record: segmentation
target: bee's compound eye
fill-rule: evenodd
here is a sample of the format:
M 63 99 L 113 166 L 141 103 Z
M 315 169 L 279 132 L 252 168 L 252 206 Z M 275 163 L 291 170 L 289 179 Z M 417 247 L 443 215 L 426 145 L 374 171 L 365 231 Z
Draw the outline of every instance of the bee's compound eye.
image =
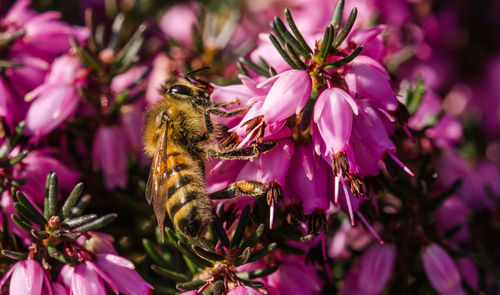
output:
M 169 94 L 178 94 L 192 96 L 193 94 L 190 88 L 184 85 L 182 85 L 178 84 L 180 85 L 175 85 L 169 88 L 168 91 Z

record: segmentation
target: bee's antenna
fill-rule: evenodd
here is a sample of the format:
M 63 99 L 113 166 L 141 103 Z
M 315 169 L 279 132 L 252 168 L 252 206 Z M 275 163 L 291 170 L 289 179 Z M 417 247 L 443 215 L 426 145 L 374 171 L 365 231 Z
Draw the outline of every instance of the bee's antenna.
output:
M 201 67 L 193 70 L 184 74 L 184 77 L 192 76 L 192 75 L 197 73 L 208 69 L 211 68 L 211 65 L 207 65 L 202 67 Z

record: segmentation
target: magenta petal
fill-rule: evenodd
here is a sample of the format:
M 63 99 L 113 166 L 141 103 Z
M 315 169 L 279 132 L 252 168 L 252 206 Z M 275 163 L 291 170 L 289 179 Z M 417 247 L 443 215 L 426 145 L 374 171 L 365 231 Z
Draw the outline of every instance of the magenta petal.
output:
M 327 147 L 327 152 L 331 153 L 344 152 L 347 147 L 352 128 L 353 114 L 353 110 L 349 102 L 350 96 L 344 90 L 337 88 L 330 88 L 326 90 L 319 96 L 314 109 L 314 121 L 317 122 L 318 129 Z
M 393 91 L 389 81 L 389 77 L 387 71 L 375 60 L 367 56 L 357 56 L 346 68 L 345 80 L 352 95 L 357 94 L 362 97 L 368 99 L 373 103 L 382 108 L 391 111 L 396 109 L 398 104 L 396 95 Z
M 296 70 L 289 70 L 289 71 L 282 73 L 271 88 L 264 102 L 262 109 L 264 112 L 266 124 L 272 124 L 276 122 L 285 120 L 293 114 L 301 110 L 304 106 L 311 93 L 311 79 L 309 75 L 306 71 Z
M 391 276 L 396 257 L 396 247 L 393 245 L 380 245 L 376 243 L 363 253 L 363 254 L 359 262 L 360 266 L 360 270 L 358 282 L 358 287 L 362 294 L 380 294 Z
M 97 254 L 96 257 L 95 263 L 117 286 L 120 292 L 126 295 L 149 295 L 153 287 L 143 280 L 137 272 L 135 271 L 133 263 L 122 257 L 110 254 Z
M 22 260 L 16 264 L 11 278 L 9 290 L 9 294 L 24 295 L 37 295 L 41 294 L 42 290 L 43 278 L 43 270 L 39 263 L 33 260 Z
M 71 279 L 71 294 L 76 295 L 85 295 L 106 294 L 106 289 L 104 284 L 94 268 L 91 264 L 83 263 L 79 263 L 75 268 L 74 274 Z
M 304 214 L 308 215 L 318 208 L 327 210 L 329 206 L 329 201 L 326 194 L 327 190 L 327 167 L 322 158 L 314 159 L 314 153 L 312 147 L 309 145 L 299 145 L 296 148 L 291 161 L 290 168 L 288 169 L 287 180 L 292 186 L 297 193 L 298 197 L 302 200 Z
M 447 252 L 438 245 L 434 243 L 421 250 L 422 261 L 426 275 L 431 283 L 438 293 L 445 295 L 465 294 L 461 286 L 461 279 L 457 267 Z
M 232 290 L 227 294 L 229 295 L 263 295 L 259 291 L 249 286 L 238 286 Z
M 76 90 L 71 86 L 65 86 L 61 85 L 48 88 L 45 92 L 43 92 L 29 108 L 26 118 L 26 126 L 28 133 L 40 137 L 47 134 L 56 128 L 67 118 L 74 113 L 78 105 L 80 96 Z

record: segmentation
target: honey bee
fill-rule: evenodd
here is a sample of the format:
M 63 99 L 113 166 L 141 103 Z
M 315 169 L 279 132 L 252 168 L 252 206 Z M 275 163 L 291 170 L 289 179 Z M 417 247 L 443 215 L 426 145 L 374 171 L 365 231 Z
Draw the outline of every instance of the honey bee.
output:
M 269 151 L 275 147 L 278 141 L 265 141 L 254 143 L 242 148 L 220 148 L 218 137 L 222 128 L 210 118 L 210 114 L 222 117 L 231 117 L 245 112 L 248 108 L 241 108 L 226 112 L 223 108 L 238 102 L 219 103 L 210 101 L 211 86 L 202 80 L 191 78 L 187 74 L 182 77 L 173 78 L 166 81 L 161 92 L 163 98 L 147 111 L 143 142 L 146 154 L 153 158 L 145 192 L 148 203 L 152 203 L 159 227 L 163 235 L 164 219 L 167 211 L 172 224 L 187 237 L 197 239 L 205 233 L 208 225 L 217 219 L 210 199 L 223 199 L 245 194 L 257 197 L 266 196 L 277 200 L 282 197 L 281 188 L 276 183 L 266 184 L 254 181 L 239 181 L 222 190 L 207 195 L 205 183 L 204 157 L 216 157 L 222 159 L 249 159 Z

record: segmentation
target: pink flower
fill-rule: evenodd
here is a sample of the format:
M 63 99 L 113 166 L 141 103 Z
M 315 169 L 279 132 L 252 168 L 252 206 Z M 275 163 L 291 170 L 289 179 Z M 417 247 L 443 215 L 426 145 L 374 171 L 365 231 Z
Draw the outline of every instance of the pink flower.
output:
M 351 34 L 348 38 L 347 43 L 352 43 L 357 46 L 364 45 L 364 48 L 361 54 L 366 55 L 382 63 L 382 59 L 386 56 L 388 50 L 384 43 L 384 38 L 383 40 L 382 33 L 386 27 L 385 25 L 379 25 L 369 29 L 362 29 L 358 30 Z
M 96 169 L 100 167 L 103 173 L 105 185 L 108 189 L 119 188 L 125 188 L 127 184 L 127 144 L 125 135 L 122 129 L 118 126 L 101 126 L 95 135 L 92 150 L 92 156 L 93 164 Z
M 230 295 L 260 295 L 263 293 L 261 293 L 257 290 L 249 286 L 238 286 L 232 290 L 227 294 Z
M 160 53 L 154 58 L 153 63 L 153 68 L 149 77 L 145 98 L 147 104 L 151 105 L 159 101 L 161 98 L 160 92 L 161 88 L 167 79 L 171 68 L 171 63 L 169 58 L 164 53 Z
M 267 282 L 266 286 L 276 289 L 276 294 L 299 295 L 307 295 L 320 294 L 322 287 L 322 282 L 318 276 L 315 267 L 310 264 L 306 264 L 303 257 L 287 257 L 288 260 L 282 261 L 278 270 L 270 275 L 266 277 Z
M 360 55 L 346 66 L 345 79 L 351 95 L 355 97 L 356 93 L 361 98 L 366 98 L 371 102 L 377 106 L 388 111 L 392 111 L 396 109 L 398 104 L 395 94 L 390 84 L 389 76 L 385 68 L 380 63 L 368 56 Z
M 462 242 L 465 242 L 469 239 L 470 233 L 468 225 L 468 217 L 471 211 L 470 209 L 464 201 L 457 197 L 452 196 L 446 199 L 438 210 L 436 210 L 435 215 L 436 227 L 439 233 L 444 237 L 446 237 L 454 243 L 452 244 L 458 244 Z M 450 230 L 459 226 L 459 230 L 454 232 L 453 236 L 449 236 L 447 237 L 446 233 Z
M 49 133 L 56 128 L 76 111 L 80 98 L 78 88 L 83 85 L 83 80 L 87 74 L 86 70 L 82 68 L 78 59 L 73 56 L 66 55 L 56 59 L 52 65 L 51 70 L 44 83 L 26 95 L 25 99 L 29 101 L 36 99 L 31 105 L 26 116 L 26 123 L 27 133 L 38 138 L 43 136 Z
M 301 145 L 297 146 L 292 158 L 290 166 L 288 170 L 287 181 L 294 189 L 301 200 L 303 205 L 303 210 L 306 215 L 311 214 L 316 208 L 328 209 L 329 205 L 329 200 L 326 195 L 327 189 L 327 177 L 330 176 L 329 169 L 322 158 L 315 156 L 310 144 L 306 145 Z
M 309 75 L 306 71 L 298 70 L 288 70 L 288 71 L 281 73 L 273 85 L 267 95 L 262 108 L 264 115 L 264 121 L 268 124 L 274 124 L 277 122 L 285 120 L 294 113 L 298 114 L 305 104 L 311 94 L 311 79 Z M 276 79 L 276 77 L 273 77 L 269 79 Z
M 122 257 L 111 254 L 96 254 L 96 259 L 93 261 L 86 261 L 74 266 L 67 264 L 61 269 L 59 280 L 71 290 L 71 294 L 80 295 L 107 294 L 105 282 L 112 291 L 117 294 L 119 292 L 128 295 L 146 295 L 150 294 L 153 287 L 146 283 L 137 273 L 134 269 L 133 263 Z
M 345 279 L 344 286 L 340 294 L 356 294 L 375 295 L 380 294 L 391 277 L 394 264 L 396 257 L 396 247 L 393 245 L 380 245 L 377 243 L 372 245 L 369 249 L 365 251 L 361 257 L 349 271 Z
M 40 150 L 30 152 L 22 161 L 23 165 L 15 166 L 13 174 L 15 177 L 24 179 L 28 182 L 19 189 L 37 204 L 42 204 L 44 199 L 45 185 L 46 176 L 50 171 L 54 171 L 57 175 L 60 190 L 68 192 L 73 188 L 80 176 L 78 172 L 70 168 L 55 158 L 53 153 L 47 149 L 38 149 Z
M 14 264 L 5 274 L 0 282 L 0 289 L 5 284 L 10 277 L 11 277 L 9 289 L 9 294 L 24 295 L 42 295 L 42 286 L 44 282 L 47 288 L 51 291 L 51 286 L 48 278 L 45 272 L 38 262 L 31 259 L 27 260 L 21 260 Z
M 189 46 L 192 42 L 192 26 L 197 24 L 197 19 L 196 15 L 197 5 L 194 3 L 187 3 L 185 4 L 180 4 L 173 6 L 167 10 L 165 14 L 161 18 L 159 24 L 160 28 L 167 37 L 171 37 L 182 44 Z
M 5 190 L 1 195 L 0 204 L 2 212 L 6 214 L 7 218 L 8 230 L 11 233 L 13 233 L 19 237 L 25 246 L 29 246 L 33 244 L 33 239 L 30 234 L 18 227 L 13 221 L 10 216 L 15 213 L 13 201 L 13 196 L 11 195 L 9 190 Z M 0 214 L 0 222 L 4 222 L 2 214 Z
M 93 253 L 100 254 L 111 254 L 118 255 L 113 245 L 114 239 L 112 236 L 103 233 L 97 232 L 87 232 L 88 236 L 83 236 L 83 235 L 76 240 L 77 243 Z
M 479 290 L 479 274 L 478 269 L 476 265 L 471 258 L 459 258 L 455 260 L 455 261 L 460 271 L 460 273 L 463 279 L 469 286 L 473 291 L 478 292 Z
M 143 280 L 135 270 L 135 268 L 132 262 L 122 257 L 111 254 L 96 254 L 95 265 L 109 277 L 111 281 L 115 283 L 120 292 L 126 295 L 147 295 L 152 293 L 153 287 Z
M 353 113 L 358 114 L 358 108 L 356 103 L 349 94 L 339 88 L 329 88 L 322 92 L 315 103 L 314 112 L 314 122 L 317 123 L 318 130 L 326 146 L 325 155 L 330 155 L 339 152 L 345 152 L 351 133 L 353 118 Z
M 434 243 L 421 250 L 422 261 L 426 275 L 433 286 L 440 295 L 451 295 L 466 294 L 462 288 L 460 275 L 456 266 L 450 256 L 437 244 Z

